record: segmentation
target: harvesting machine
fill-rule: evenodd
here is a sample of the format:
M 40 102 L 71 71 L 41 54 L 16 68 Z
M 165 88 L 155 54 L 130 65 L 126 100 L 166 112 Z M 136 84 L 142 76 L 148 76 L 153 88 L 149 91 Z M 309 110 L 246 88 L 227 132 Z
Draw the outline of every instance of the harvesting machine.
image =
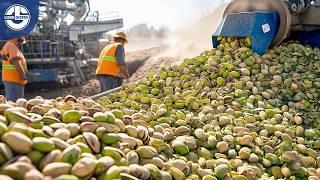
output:
M 123 21 L 116 12 L 103 15 L 96 11 L 91 13 L 89 0 L 40 0 L 40 11 L 38 24 L 30 34 L 26 37 L 27 43 L 21 47 L 22 51 L 26 58 L 28 66 L 28 85 L 32 86 L 38 84 L 47 84 L 56 83 L 64 85 L 76 85 L 86 81 L 90 72 L 89 64 L 90 54 L 94 54 L 99 50 L 98 43 L 103 33 L 123 27 Z M 0 50 L 5 42 L 1 41 Z

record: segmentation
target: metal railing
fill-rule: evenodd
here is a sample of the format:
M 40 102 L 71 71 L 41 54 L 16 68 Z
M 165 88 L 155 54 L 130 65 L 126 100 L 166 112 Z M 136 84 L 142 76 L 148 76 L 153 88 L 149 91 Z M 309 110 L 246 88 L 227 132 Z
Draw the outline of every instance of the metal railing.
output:
M 26 46 L 22 46 L 21 49 L 24 54 L 27 58 L 39 58 L 43 59 L 44 58 L 48 58 L 52 56 L 52 49 L 51 42 L 48 40 L 29 40 L 27 45 Z
M 71 57 L 72 55 L 70 51 L 70 49 L 66 41 L 61 40 L 57 40 L 53 41 L 49 40 L 27 40 L 27 42 L 25 45 L 21 46 L 21 50 L 26 58 L 29 59 L 39 59 L 42 61 L 48 60 L 51 61 L 57 61 L 61 59 L 61 57 Z M 6 41 L 2 40 L 0 40 L 0 44 L 5 44 Z M 0 49 L 2 48 L 1 46 Z
M 98 100 L 100 98 L 104 96 L 106 96 L 113 93 L 118 92 L 121 88 L 122 87 L 117 87 L 119 88 L 112 89 L 108 91 L 97 94 L 93 96 L 86 98 L 89 99 L 94 100 Z
M 88 16 L 85 20 L 90 22 L 99 21 L 105 21 L 112 20 L 120 18 L 120 15 L 118 11 L 114 11 L 101 14 L 97 11 L 93 11 L 95 12 L 90 12 Z
M 96 100 L 97 100 L 102 97 L 109 95 L 113 93 L 119 92 L 121 90 L 122 86 L 116 88 L 103 92 L 100 93 L 86 98 L 86 99 L 90 99 L 95 101 Z M 136 81 L 131 82 L 127 85 L 138 83 L 142 81 L 140 80 L 136 80 Z

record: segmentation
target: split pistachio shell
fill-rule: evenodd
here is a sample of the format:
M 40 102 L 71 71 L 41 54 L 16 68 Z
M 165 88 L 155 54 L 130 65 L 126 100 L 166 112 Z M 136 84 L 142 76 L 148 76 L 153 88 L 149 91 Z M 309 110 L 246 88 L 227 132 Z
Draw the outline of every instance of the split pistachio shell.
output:
M 86 132 L 84 133 L 83 134 L 84 138 L 87 143 L 92 150 L 96 153 L 99 153 L 100 151 L 100 144 L 99 140 L 95 134 Z
M 81 115 L 79 111 L 75 110 L 69 110 L 65 112 L 64 112 L 62 116 L 62 122 L 69 123 L 78 123 L 80 121 Z
M 61 156 L 61 151 L 59 150 L 54 150 L 52 151 L 46 155 L 44 157 L 39 163 L 39 168 L 42 169 L 49 164 L 51 164 L 51 163 L 59 161 Z
M 71 174 L 76 175 L 78 177 L 85 177 L 91 174 L 93 174 L 96 167 L 96 160 L 89 158 L 83 157 L 85 158 L 80 159 L 72 168 L 71 170 Z
M 27 180 L 39 180 L 44 179 L 43 173 L 42 175 L 38 170 L 34 169 L 29 171 L 25 174 L 24 179 Z
M 61 175 L 68 174 L 70 173 L 71 169 L 72 166 L 68 163 L 59 162 L 56 162 L 49 164 L 43 168 L 42 172 L 44 176 L 57 177 Z
M 68 147 L 62 152 L 61 157 L 61 162 L 69 163 L 73 165 L 74 164 L 80 159 L 80 155 L 81 151 L 79 147 L 75 145 L 73 145 Z
M 12 150 L 18 153 L 25 154 L 26 154 L 32 150 L 32 142 L 28 137 L 23 134 L 16 132 L 8 132 L 1 136 L 2 141 L 9 145 Z
M 95 174 L 100 175 L 107 171 L 107 170 L 115 164 L 115 160 L 113 158 L 106 156 L 103 157 L 97 160 L 96 165 Z
M 38 150 L 38 151 L 46 153 L 51 151 L 55 149 L 55 144 L 51 139 L 40 137 L 35 137 L 37 138 L 33 138 L 32 141 L 33 145 L 33 149 Z
M 23 179 L 27 172 L 35 168 L 30 164 L 25 162 L 16 162 L 14 163 L 13 163 L 3 167 L 1 171 L 1 175 L 2 174 L 12 177 L 14 179 Z

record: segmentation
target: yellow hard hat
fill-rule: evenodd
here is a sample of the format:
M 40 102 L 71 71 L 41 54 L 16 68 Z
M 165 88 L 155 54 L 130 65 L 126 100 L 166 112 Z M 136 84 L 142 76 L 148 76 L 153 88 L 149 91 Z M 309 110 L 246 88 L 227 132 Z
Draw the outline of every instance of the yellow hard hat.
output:
M 128 41 L 125 33 L 123 32 L 118 32 L 120 33 L 116 33 L 116 35 L 114 35 L 113 39 L 117 38 L 121 38 L 125 40 L 125 43 L 128 43 Z

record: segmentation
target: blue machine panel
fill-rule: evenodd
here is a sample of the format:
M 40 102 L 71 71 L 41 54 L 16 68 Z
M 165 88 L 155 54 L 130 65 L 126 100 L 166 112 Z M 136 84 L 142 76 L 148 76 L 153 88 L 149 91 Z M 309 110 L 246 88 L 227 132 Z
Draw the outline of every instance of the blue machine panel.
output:
M 31 83 L 48 82 L 52 82 L 57 81 L 57 76 L 58 74 L 56 69 L 33 69 L 28 71 L 28 84 Z M 2 76 L 1 70 L 0 69 L 0 85 L 2 85 L 2 80 L 1 82 Z
M 56 81 L 57 79 L 57 73 L 55 69 L 33 69 L 28 72 L 28 81 L 29 83 L 46 82 Z
M 231 13 L 226 15 L 217 30 L 212 37 L 213 46 L 216 47 L 220 44 L 217 40 L 217 36 L 232 37 L 251 37 L 252 47 L 253 51 L 259 54 L 263 54 L 270 45 L 274 38 L 277 33 L 279 25 L 279 17 L 278 13 L 274 12 L 244 12 L 242 13 Z

